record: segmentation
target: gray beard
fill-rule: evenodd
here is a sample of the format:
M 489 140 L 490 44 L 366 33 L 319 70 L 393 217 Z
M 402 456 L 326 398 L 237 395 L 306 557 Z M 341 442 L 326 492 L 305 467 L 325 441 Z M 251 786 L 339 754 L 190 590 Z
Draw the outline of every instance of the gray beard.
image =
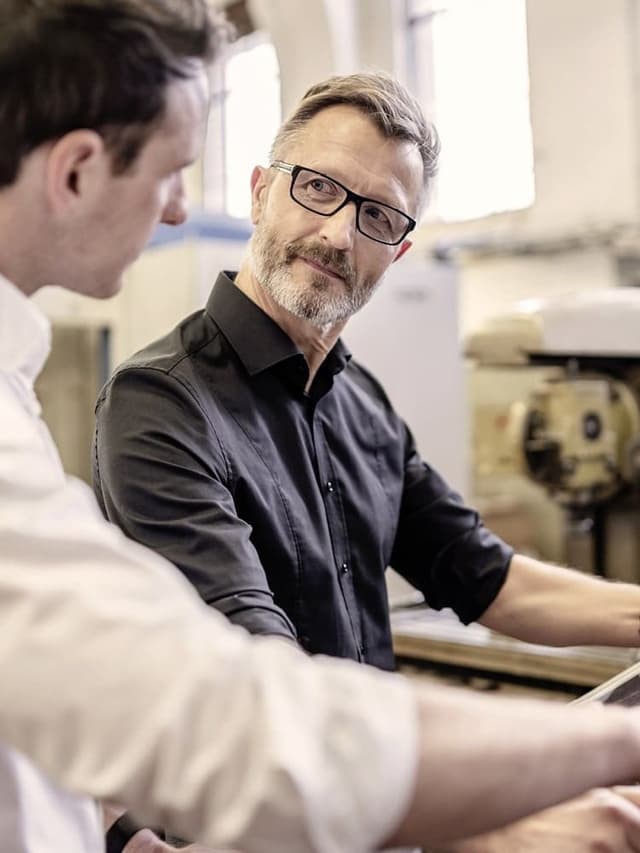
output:
M 276 304 L 293 315 L 305 320 L 314 326 L 323 329 L 348 319 L 367 303 L 382 279 L 374 282 L 364 281 L 358 286 L 352 283 L 355 276 L 347 278 L 341 287 L 336 288 L 328 277 L 320 273 L 313 274 L 309 282 L 301 286 L 293 277 L 290 266 L 276 242 L 264 228 L 257 227 L 251 239 L 251 260 L 254 275 L 261 286 Z

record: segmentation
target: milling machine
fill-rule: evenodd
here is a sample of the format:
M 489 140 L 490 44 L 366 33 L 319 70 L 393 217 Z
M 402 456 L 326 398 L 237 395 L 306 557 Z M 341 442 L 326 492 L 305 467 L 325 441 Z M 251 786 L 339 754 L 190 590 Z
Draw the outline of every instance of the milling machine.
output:
M 517 470 L 541 485 L 566 511 L 568 561 L 586 570 L 609 577 L 640 581 L 640 289 L 620 287 L 543 299 L 529 299 L 515 304 L 511 310 L 492 318 L 467 339 L 466 354 L 480 367 L 547 367 L 540 382 L 509 407 L 503 434 Z

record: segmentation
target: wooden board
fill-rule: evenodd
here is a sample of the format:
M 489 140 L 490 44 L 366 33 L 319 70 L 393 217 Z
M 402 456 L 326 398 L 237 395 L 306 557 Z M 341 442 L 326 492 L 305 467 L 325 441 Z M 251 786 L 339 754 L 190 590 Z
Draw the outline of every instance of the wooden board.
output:
M 639 650 L 598 647 L 555 648 L 526 643 L 497 634 L 478 624 L 463 626 L 452 613 L 431 611 L 427 608 L 408 608 L 392 612 L 392 630 L 395 655 L 406 659 L 487 672 L 588 687 L 593 687 L 610 678 L 640 658 Z

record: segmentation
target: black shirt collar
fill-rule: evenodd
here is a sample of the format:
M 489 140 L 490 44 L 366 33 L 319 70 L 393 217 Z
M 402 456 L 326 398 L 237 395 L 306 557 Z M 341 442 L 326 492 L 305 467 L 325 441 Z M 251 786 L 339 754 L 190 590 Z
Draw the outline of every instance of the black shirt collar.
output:
M 300 377 L 299 363 L 301 359 L 306 368 L 304 357 L 290 338 L 265 312 L 242 292 L 234 283 L 236 273 L 225 271 L 219 274 L 207 303 L 206 310 L 225 337 L 250 375 L 254 375 L 290 360 L 295 363 L 298 377 Z M 342 371 L 350 361 L 351 353 L 339 338 L 323 363 L 319 373 L 334 375 Z

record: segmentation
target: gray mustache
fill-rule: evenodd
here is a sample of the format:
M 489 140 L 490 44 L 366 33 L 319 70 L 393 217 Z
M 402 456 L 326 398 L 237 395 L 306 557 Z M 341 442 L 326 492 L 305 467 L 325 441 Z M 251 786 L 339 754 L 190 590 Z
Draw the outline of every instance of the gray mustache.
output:
M 305 259 L 313 261 L 330 268 L 345 280 L 346 283 L 352 286 L 355 278 L 355 272 L 352 266 L 346 258 L 346 254 L 336 250 L 330 250 L 318 247 L 292 243 L 287 246 L 285 250 L 285 260 L 288 265 L 297 257 L 301 257 Z

